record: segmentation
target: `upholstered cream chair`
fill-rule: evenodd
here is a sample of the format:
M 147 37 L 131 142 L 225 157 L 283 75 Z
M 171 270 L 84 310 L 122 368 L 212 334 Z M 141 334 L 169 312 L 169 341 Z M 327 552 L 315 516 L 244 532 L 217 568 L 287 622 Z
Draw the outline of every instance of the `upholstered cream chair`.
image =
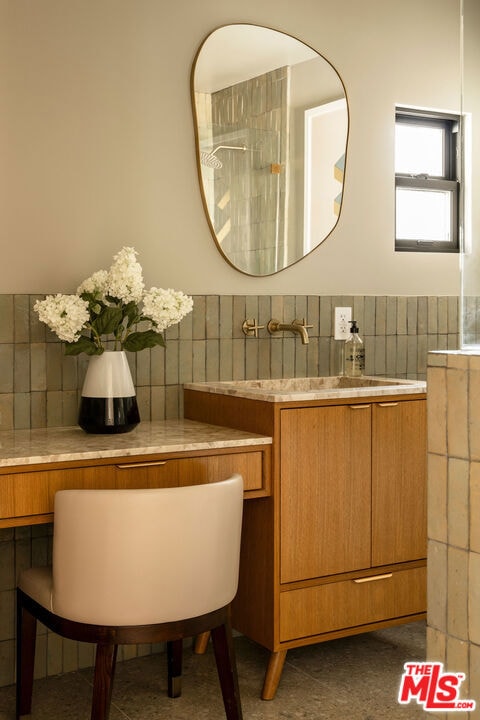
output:
M 108 720 L 118 644 L 167 642 L 169 696 L 178 696 L 181 677 L 182 639 L 211 630 L 213 644 L 226 715 L 229 720 L 240 720 L 242 716 L 228 607 L 237 592 L 244 481 L 238 474 L 224 481 L 180 488 L 121 490 L 62 490 L 55 495 L 52 567 L 31 568 L 22 573 L 17 590 L 17 718 L 31 711 L 36 625 L 37 618 L 51 630 L 67 638 L 96 644 L 96 655 L 91 720 Z

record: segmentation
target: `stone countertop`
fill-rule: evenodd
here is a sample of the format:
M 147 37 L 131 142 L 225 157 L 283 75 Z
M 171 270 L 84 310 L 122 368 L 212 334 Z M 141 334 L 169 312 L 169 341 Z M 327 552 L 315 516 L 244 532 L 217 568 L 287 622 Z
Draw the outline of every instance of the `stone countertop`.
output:
M 270 402 L 289 402 L 334 399 L 356 398 L 398 395 L 422 394 L 426 393 L 426 381 L 391 378 L 386 378 L 375 376 L 363 376 L 359 378 L 351 378 L 344 376 L 326 376 L 320 377 L 281 379 L 188 383 L 184 385 L 185 389 L 240 397 Z
M 0 432 L 0 468 L 55 462 L 62 462 L 188 451 L 247 446 L 261 444 L 271 444 L 272 438 L 238 430 L 184 419 L 150 422 L 141 422 L 132 432 L 119 434 L 88 434 L 78 427 L 64 427 Z

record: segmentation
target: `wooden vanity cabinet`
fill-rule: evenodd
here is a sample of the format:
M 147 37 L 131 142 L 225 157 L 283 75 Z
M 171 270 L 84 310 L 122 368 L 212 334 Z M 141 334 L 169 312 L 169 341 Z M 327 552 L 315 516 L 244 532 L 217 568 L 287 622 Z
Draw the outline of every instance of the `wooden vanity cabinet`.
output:
M 191 390 L 185 390 L 185 414 L 192 419 L 227 424 L 233 421 L 241 429 L 270 434 L 273 438 L 273 482 L 271 498 L 257 499 L 245 508 L 240 583 L 233 611 L 233 626 L 271 651 L 262 694 L 263 699 L 273 699 L 288 649 L 426 617 L 426 405 L 425 394 L 308 402 L 266 402 Z

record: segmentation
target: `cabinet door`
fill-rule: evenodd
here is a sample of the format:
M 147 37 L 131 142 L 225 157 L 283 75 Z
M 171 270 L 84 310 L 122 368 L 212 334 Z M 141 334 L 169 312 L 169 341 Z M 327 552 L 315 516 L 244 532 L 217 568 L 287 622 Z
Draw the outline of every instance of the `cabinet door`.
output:
M 372 565 L 376 566 L 412 560 L 426 557 L 427 532 L 426 527 L 426 400 L 378 403 L 373 406 L 372 435 Z
M 281 506 L 280 510 L 281 546 L 281 583 L 289 582 L 370 567 L 371 531 L 371 405 L 353 405 L 310 408 L 286 409 L 281 411 Z

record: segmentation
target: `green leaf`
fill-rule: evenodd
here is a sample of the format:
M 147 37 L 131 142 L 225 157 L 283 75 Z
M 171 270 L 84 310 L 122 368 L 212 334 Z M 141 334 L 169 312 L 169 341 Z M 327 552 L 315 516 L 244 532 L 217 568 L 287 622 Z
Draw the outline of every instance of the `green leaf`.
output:
M 93 293 L 88 293 L 84 292 L 79 296 L 84 300 L 88 302 L 89 306 L 89 312 L 94 315 L 99 315 L 106 306 L 102 299 L 98 297 Z
M 65 343 L 65 355 L 77 355 L 84 352 L 88 355 L 98 355 L 103 353 L 103 348 L 99 348 L 91 339 L 85 336 L 81 335 L 77 341 L 70 343 Z
M 123 309 L 123 314 L 127 319 L 127 328 L 131 327 L 135 323 L 139 321 L 139 315 L 137 305 L 134 301 L 129 302 Z
M 126 339 L 123 346 L 126 351 L 137 352 L 147 348 L 151 348 L 157 346 L 161 346 L 165 347 L 165 341 L 163 335 L 151 329 L 143 332 L 136 332 L 129 335 Z
M 91 324 L 99 336 L 106 334 L 114 333 L 123 320 L 123 314 L 121 308 L 113 307 L 105 307 L 100 314 Z

